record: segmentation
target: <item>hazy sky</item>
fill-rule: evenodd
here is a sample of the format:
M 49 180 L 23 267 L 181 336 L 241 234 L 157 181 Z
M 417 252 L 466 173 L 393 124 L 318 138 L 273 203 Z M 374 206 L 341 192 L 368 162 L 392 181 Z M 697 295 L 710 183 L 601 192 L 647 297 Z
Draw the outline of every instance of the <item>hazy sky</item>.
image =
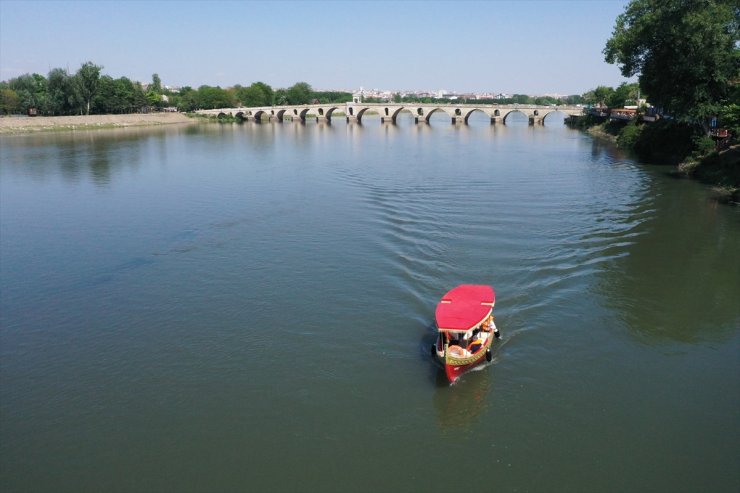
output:
M 53 68 L 62 67 L 74 72 L 87 60 L 103 66 L 103 74 L 146 82 L 157 72 L 165 85 L 182 86 L 219 85 L 223 87 L 262 81 L 278 89 L 304 80 L 317 89 L 338 89 L 437 90 L 539 94 L 580 94 L 599 85 L 618 86 L 624 79 L 616 66 L 605 64 L 602 50 L 628 0 L 536 1 L 275 1 L 66 1 L 0 0 L 0 81 L 33 72 L 45 75 Z

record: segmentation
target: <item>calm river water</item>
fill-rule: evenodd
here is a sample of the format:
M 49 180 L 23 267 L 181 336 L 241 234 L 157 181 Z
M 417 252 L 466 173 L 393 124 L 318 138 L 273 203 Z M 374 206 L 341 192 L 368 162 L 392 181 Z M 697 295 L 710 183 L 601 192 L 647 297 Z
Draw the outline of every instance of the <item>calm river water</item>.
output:
M 418 127 L 405 118 L 393 127 L 368 116 L 361 124 L 235 124 L 0 137 L 0 488 L 5 492 L 330 491 L 738 492 L 740 479 L 740 209 L 713 203 L 705 186 L 668 177 L 666 168 L 645 165 L 556 121 L 530 128 L 524 120 L 491 127 L 485 119 L 455 127 L 443 118 Z M 503 334 L 492 363 L 449 387 L 429 358 L 435 304 L 443 292 L 460 283 L 490 283 L 497 292 L 496 321 Z

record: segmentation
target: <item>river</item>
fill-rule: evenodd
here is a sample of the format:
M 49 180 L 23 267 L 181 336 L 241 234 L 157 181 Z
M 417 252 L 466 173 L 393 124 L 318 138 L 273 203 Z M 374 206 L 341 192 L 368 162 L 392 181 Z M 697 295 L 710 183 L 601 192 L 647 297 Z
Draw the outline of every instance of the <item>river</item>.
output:
M 4 492 L 381 491 L 679 492 L 740 491 L 740 208 L 718 205 L 701 184 L 672 178 L 666 168 L 642 163 L 555 120 L 531 127 L 514 117 L 505 126 L 472 117 L 469 127 L 441 119 L 415 126 L 408 116 L 391 126 L 369 116 L 361 123 L 256 123 L 0 136 L 0 485 Z M 430 361 L 434 308 L 440 296 L 459 283 L 491 284 L 496 291 L 495 317 L 502 334 L 492 362 L 449 386 Z

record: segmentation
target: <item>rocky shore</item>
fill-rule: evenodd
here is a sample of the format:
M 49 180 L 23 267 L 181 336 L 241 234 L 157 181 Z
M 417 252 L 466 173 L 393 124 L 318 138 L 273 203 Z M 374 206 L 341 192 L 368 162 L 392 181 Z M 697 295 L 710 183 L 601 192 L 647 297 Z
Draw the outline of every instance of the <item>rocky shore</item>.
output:
M 0 134 L 17 134 L 50 131 L 89 130 L 93 129 L 176 124 L 191 124 L 196 121 L 180 113 L 151 113 L 149 114 L 94 115 L 43 117 L 9 116 L 0 118 Z

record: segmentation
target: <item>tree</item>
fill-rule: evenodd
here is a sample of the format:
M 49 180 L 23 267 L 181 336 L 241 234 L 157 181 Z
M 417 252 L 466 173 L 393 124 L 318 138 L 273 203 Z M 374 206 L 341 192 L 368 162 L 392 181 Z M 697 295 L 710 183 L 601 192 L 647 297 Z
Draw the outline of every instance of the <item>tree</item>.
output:
M 217 86 L 215 87 L 204 85 L 198 88 L 193 102 L 195 105 L 196 109 L 205 109 L 226 108 L 235 106 L 235 102 L 232 95 L 227 91 Z
M 41 113 L 46 112 L 48 104 L 47 81 L 42 75 L 34 73 L 35 74 L 25 74 L 13 79 L 8 82 L 8 87 L 17 93 L 19 109 L 24 113 L 32 108 L 37 110 Z
M 514 94 L 512 98 L 511 99 L 512 102 L 516 104 L 530 104 L 532 103 L 532 99 L 530 96 L 522 94 Z
M 637 105 L 638 103 L 639 85 L 636 83 L 629 84 L 624 82 L 615 90 L 609 96 L 605 103 L 611 108 L 621 108 L 628 104 Z
M 289 104 L 287 90 L 282 88 L 277 90 L 276 90 L 274 94 L 274 104 L 279 105 L 284 105 Z
M 163 105 L 162 96 L 155 91 L 149 89 L 146 93 L 146 97 L 148 106 L 154 108 L 159 108 Z
M 615 92 L 613 88 L 606 86 L 598 86 L 597 88 L 592 90 L 588 92 L 583 95 L 583 99 L 585 103 L 595 105 L 608 105 L 608 103 L 612 98 Z
M 158 74 L 154 73 L 152 76 L 152 83 L 149 89 L 154 92 L 161 95 L 162 91 L 161 80 Z
M 53 115 L 65 115 L 72 114 L 78 106 L 73 80 L 66 70 L 61 68 L 55 68 L 48 73 L 47 80 L 47 85 L 49 112 Z
M 178 111 L 185 112 L 191 112 L 197 109 L 197 103 L 195 99 L 196 92 L 189 86 L 185 86 L 180 89 L 178 104 L 177 105 Z
M 234 86 L 236 99 L 241 102 L 244 106 L 250 107 L 269 106 L 273 104 L 273 98 L 274 92 L 270 86 L 262 82 L 255 82 L 248 87 Z
M 719 105 L 728 97 L 731 85 L 740 78 L 740 61 L 738 31 L 740 11 L 736 0 L 682 0 L 678 1 L 632 0 L 618 17 L 612 36 L 607 42 L 603 52 L 608 63 L 619 64 L 623 77 L 639 76 L 639 84 L 651 97 L 651 102 L 668 114 L 684 120 L 704 123 L 709 115 L 716 113 Z
M 102 76 L 100 80 L 100 87 L 93 104 L 94 112 L 99 113 L 113 113 L 115 114 L 135 112 L 148 105 L 145 95 L 140 84 L 133 82 L 126 77 L 122 77 L 118 79 L 113 79 L 109 76 Z
M 299 82 L 287 89 L 286 93 L 288 104 L 294 105 L 301 104 L 308 104 L 311 100 L 313 91 L 310 85 L 305 82 Z
M 75 82 L 79 96 L 81 97 L 86 109 L 86 114 L 90 114 L 91 103 L 98 91 L 100 83 L 100 73 L 103 67 L 95 65 L 91 62 L 85 62 L 80 68 L 75 75 Z
M 12 89 L 4 87 L 5 88 L 0 89 L 0 110 L 4 114 L 12 114 L 18 111 L 19 107 L 19 98 L 17 93 Z

